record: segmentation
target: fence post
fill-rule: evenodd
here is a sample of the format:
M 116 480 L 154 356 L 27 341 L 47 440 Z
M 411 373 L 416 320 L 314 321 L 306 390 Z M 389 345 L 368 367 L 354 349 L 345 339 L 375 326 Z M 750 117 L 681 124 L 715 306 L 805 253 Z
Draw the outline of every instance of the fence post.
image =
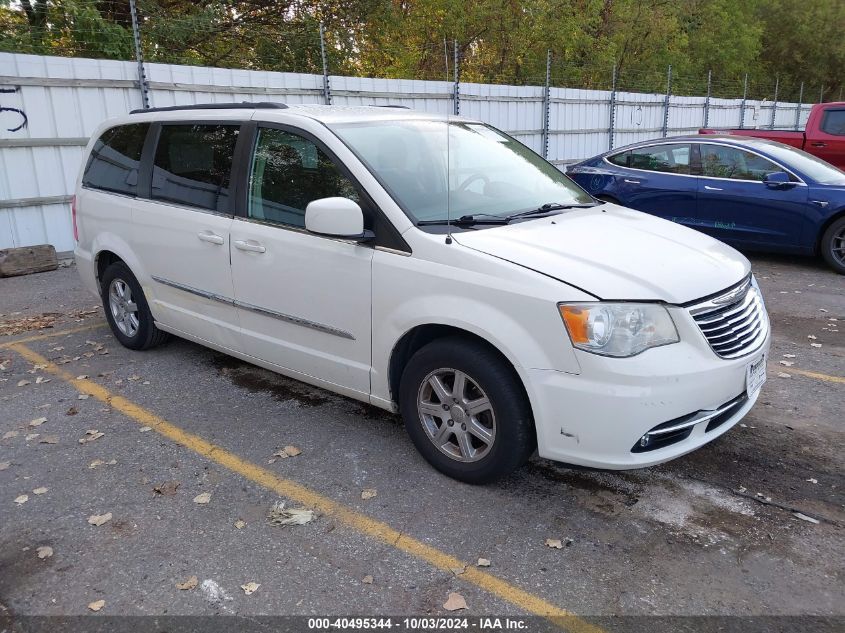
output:
M 668 67 L 667 80 L 667 89 L 664 106 L 664 112 L 662 132 L 662 136 L 665 138 L 668 133 L 669 110 L 670 104 L 670 100 L 672 81 L 672 67 L 670 63 Z
M 135 0 L 130 0 L 130 9 L 133 32 L 133 37 L 137 67 L 139 86 L 141 91 L 142 103 L 142 107 L 147 110 L 150 107 L 149 98 L 149 87 L 146 78 L 141 46 L 140 30 L 138 22 L 136 4 Z
M 454 41 L 454 51 L 453 56 L 454 60 L 453 76 L 454 84 L 453 93 L 454 115 L 460 115 L 460 73 L 459 52 L 457 38 Z
M 543 150 L 543 157 L 548 159 L 549 139 L 550 113 L 550 79 L 552 54 L 550 48 L 547 51 L 547 58 L 545 82 L 545 86 L 543 100 L 543 130 L 542 134 Z
M 708 70 L 707 81 L 707 92 L 705 100 L 704 113 L 704 122 L 703 127 L 706 128 L 709 126 L 710 104 L 711 95 L 712 79 L 712 70 Z
M 776 83 L 775 85 L 773 102 L 771 118 L 770 129 L 774 129 L 776 121 L 776 117 L 778 101 L 779 80 L 779 76 L 776 75 Z
M 740 123 L 739 125 L 740 129 L 744 128 L 745 113 L 747 96 L 748 80 L 748 73 L 745 73 L 744 82 L 743 95 L 740 108 Z
M 799 90 L 799 98 L 795 116 L 794 129 L 799 130 L 800 121 L 802 109 L 803 94 L 804 86 L 804 82 L 801 82 Z
M 614 144 L 615 126 L 617 79 L 617 66 L 615 62 L 612 71 L 612 83 L 610 101 L 609 124 L 609 137 L 608 150 L 613 149 Z
M 327 55 L 326 54 L 325 46 L 324 25 L 320 21 L 319 26 L 320 45 L 323 76 L 323 86 L 324 100 L 326 105 L 331 105 L 332 100 L 330 82 L 328 71 Z

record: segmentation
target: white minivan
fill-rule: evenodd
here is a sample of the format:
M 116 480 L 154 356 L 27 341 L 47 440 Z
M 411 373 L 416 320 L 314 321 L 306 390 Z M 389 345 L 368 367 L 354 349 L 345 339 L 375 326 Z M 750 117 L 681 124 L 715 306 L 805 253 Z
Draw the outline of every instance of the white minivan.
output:
M 555 167 L 506 134 L 478 121 L 383 107 L 289 106 L 267 103 L 182 106 L 144 110 L 104 123 L 93 136 L 78 183 L 73 211 L 77 265 L 85 285 L 101 296 L 112 332 L 124 346 L 142 351 L 176 335 L 319 387 L 401 413 L 412 441 L 434 468 L 472 484 L 490 481 L 522 465 L 536 449 L 541 457 L 590 467 L 624 469 L 648 466 L 686 454 L 726 432 L 753 407 L 765 377 L 770 325 L 763 301 L 747 259 L 728 246 L 691 229 L 590 197 Z

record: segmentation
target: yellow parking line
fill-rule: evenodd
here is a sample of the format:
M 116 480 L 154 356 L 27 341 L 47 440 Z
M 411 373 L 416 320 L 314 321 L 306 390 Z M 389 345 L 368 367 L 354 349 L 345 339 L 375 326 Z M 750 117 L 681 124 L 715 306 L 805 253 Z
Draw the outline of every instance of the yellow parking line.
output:
M 772 364 L 769 365 L 772 370 L 776 369 L 780 372 L 791 373 L 823 381 L 836 383 L 845 384 L 845 377 L 835 376 L 822 373 L 805 370 L 792 367 L 788 367 Z
M 52 338 L 100 328 L 107 326 L 107 322 L 103 322 L 59 330 L 53 330 L 47 333 L 27 337 L 4 343 L 0 343 L 0 349 L 9 348 L 17 344 L 27 343 L 44 339 Z
M 79 391 L 107 404 L 142 425 L 150 427 L 163 436 L 197 453 L 279 495 L 311 507 L 343 524 L 444 571 L 466 567 L 466 571 L 460 575 L 461 579 L 533 614 L 547 617 L 556 624 L 576 633 L 603 633 L 602 629 L 585 621 L 574 614 L 455 557 L 402 533 L 389 525 L 358 512 L 301 484 L 281 477 L 173 424 L 123 397 L 113 393 L 99 384 L 86 379 L 80 380 L 19 342 L 8 345 L 11 349 L 33 364 L 44 366 L 44 370 L 70 384 Z

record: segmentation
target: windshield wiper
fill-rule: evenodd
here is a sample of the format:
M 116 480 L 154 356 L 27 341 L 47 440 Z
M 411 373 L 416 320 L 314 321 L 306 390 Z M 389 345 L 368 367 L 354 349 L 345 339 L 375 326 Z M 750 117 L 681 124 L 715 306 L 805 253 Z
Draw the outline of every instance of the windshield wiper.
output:
M 478 213 L 465 215 L 452 219 L 423 220 L 416 223 L 419 226 L 441 225 L 452 224 L 460 226 L 467 226 L 481 224 L 488 224 L 492 225 L 507 224 L 509 221 L 508 217 L 499 216 L 491 214 Z
M 591 208 L 598 205 L 594 203 L 582 204 L 565 204 L 553 202 L 546 203 L 538 207 L 531 209 L 511 214 L 503 218 L 508 221 L 515 219 L 537 217 L 541 217 L 552 212 L 561 210 L 579 208 Z

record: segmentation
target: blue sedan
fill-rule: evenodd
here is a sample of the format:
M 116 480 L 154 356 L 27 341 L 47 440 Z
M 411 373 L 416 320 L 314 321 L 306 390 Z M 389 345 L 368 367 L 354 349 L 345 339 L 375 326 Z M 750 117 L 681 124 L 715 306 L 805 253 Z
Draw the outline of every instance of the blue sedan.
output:
M 845 172 L 801 150 L 769 140 L 731 136 L 689 136 L 655 140 L 622 147 L 567 167 L 566 173 L 595 197 L 665 218 L 704 232 L 739 248 L 821 256 L 837 272 L 845 275 Z

